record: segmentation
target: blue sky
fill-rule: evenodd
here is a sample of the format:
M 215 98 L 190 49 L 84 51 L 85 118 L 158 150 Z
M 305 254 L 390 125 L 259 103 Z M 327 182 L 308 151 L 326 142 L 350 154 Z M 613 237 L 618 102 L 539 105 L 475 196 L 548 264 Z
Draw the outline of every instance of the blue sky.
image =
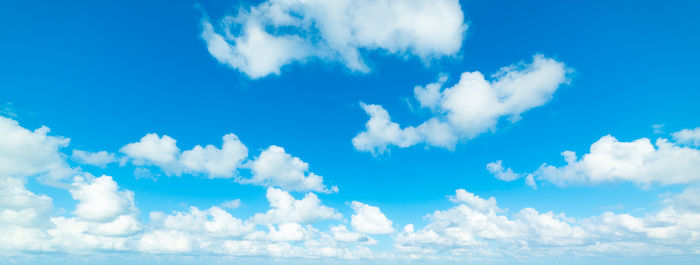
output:
M 167 263 L 231 262 L 290 263 L 336 263 L 367 264 L 401 262 L 428 264 L 433 261 L 546 263 L 578 252 L 575 262 L 636 262 L 689 264 L 698 262 L 700 252 L 698 190 L 700 160 L 699 83 L 695 75 L 700 54 L 700 21 L 695 14 L 700 5 L 694 1 L 585 1 L 444 1 L 428 5 L 429 1 L 357 1 L 347 6 L 302 4 L 291 1 L 133 1 L 87 2 L 26 1 L 2 4 L 0 11 L 0 99 L 4 139 L 0 153 L 4 190 L 19 190 L 36 202 L 20 206 L 10 194 L 1 199 L 4 214 L 36 212 L 32 226 L 19 225 L 10 216 L 0 220 L 0 229 L 6 232 L 30 231 L 37 239 L 0 249 L 12 263 L 29 263 L 46 255 L 54 264 L 74 260 L 112 264 L 114 259 L 134 255 Z M 215 206 L 237 220 L 224 226 L 236 230 L 229 235 L 190 223 L 178 226 L 153 217 L 153 211 L 169 217 L 196 216 L 189 207 L 198 207 L 213 223 Z M 281 217 L 265 216 L 276 190 L 300 201 L 311 192 L 321 202 L 308 212 L 293 207 Z M 248 152 L 222 152 L 222 136 L 233 133 Z M 363 105 L 379 107 L 391 117 L 370 127 Z M 123 231 L 100 232 L 100 225 L 132 216 L 133 225 Z M 439 82 L 433 104 L 416 95 L 413 88 Z M 102 167 L 82 160 L 73 151 L 106 152 Z M 166 150 L 168 145 L 149 145 L 141 138 L 153 132 L 159 144 L 167 136 L 175 140 L 179 151 Z M 460 74 L 482 72 L 483 87 L 460 81 Z M 78 234 L 62 233 L 59 216 L 84 230 Z M 213 152 L 190 152 L 200 160 L 182 158 L 197 145 L 213 145 Z M 256 246 L 256 251 L 231 251 L 231 241 Z M 336 254 L 320 254 L 317 243 L 333 246 Z M 433 118 L 441 129 L 423 130 L 422 123 Z M 579 155 L 567 164 L 561 152 L 569 150 Z M 149 243 L 148 239 L 183 243 L 172 246 Z M 332 232 L 342 224 L 351 240 Z M 280 245 L 307 251 L 273 252 Z M 537 211 L 538 223 L 526 217 L 529 207 Z M 495 102 L 478 100 L 496 90 Z M 221 203 L 240 200 L 240 206 L 225 208 Z M 433 241 L 420 238 L 430 231 L 437 233 Z M 261 154 L 281 155 L 265 163 Z M 352 140 L 365 132 L 369 135 L 359 144 Z M 34 130 L 42 126 L 50 128 L 48 136 Z M 70 144 L 56 144 L 60 136 L 70 138 Z M 513 181 L 498 175 L 511 169 Z M 447 232 L 444 222 L 464 233 Z M 283 148 L 281 153 L 268 152 L 271 145 Z M 486 168 L 499 160 L 500 171 Z M 322 177 L 322 183 L 310 184 L 315 175 Z M 129 151 L 128 143 L 145 144 Z M 488 225 L 469 221 L 488 218 Z M 528 178 L 536 182 L 536 189 L 526 183 Z M 250 38 L 257 32 L 269 38 Z

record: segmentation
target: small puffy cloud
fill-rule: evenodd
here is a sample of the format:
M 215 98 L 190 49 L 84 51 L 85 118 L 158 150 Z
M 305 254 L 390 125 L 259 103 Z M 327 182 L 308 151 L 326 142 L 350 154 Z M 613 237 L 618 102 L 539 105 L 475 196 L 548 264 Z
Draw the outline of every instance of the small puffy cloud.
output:
M 502 161 L 498 159 L 498 161 L 487 164 L 487 170 L 491 173 L 498 179 L 505 181 L 512 181 L 518 179 L 522 177 L 522 175 L 514 172 L 513 171 L 512 169 L 503 167 L 502 165 Z
M 228 16 L 221 20 L 220 27 L 215 27 L 206 17 L 202 22 L 202 38 L 206 43 L 208 51 L 219 62 L 244 73 L 252 78 L 258 78 L 273 74 L 280 74 L 281 67 L 296 62 L 304 62 L 312 58 L 343 63 L 348 68 L 355 71 L 366 72 L 370 69 L 364 61 L 363 52 L 378 50 L 389 54 L 406 55 L 415 55 L 426 61 L 432 58 L 455 54 L 459 51 L 467 26 L 458 0 L 411 0 L 307 1 L 270 0 L 254 6 L 243 8 L 234 16 Z
M 115 154 L 105 151 L 91 152 L 80 150 L 74 149 L 71 158 L 75 161 L 82 164 L 92 165 L 101 167 L 105 167 L 106 165 L 117 161 Z
M 252 178 L 244 180 L 244 182 L 260 185 L 281 187 L 288 190 L 303 191 L 332 192 L 338 189 L 334 187 L 330 190 L 323 185 L 323 178 L 311 172 L 307 174 L 309 165 L 297 157 L 293 157 L 285 152 L 282 147 L 272 145 L 265 150 L 255 159 L 251 162 L 249 166 L 253 174 Z
M 533 108 L 544 105 L 551 99 L 554 92 L 563 84 L 567 83 L 567 73 L 571 71 L 562 63 L 538 54 L 534 56 L 533 60 L 530 64 L 521 63 L 501 68 L 489 81 L 479 72 L 466 72 L 462 74 L 458 83 L 451 87 L 442 89 L 445 78 L 441 78 L 438 82 L 414 89 L 415 96 L 422 107 L 430 109 L 433 114 L 431 118 L 416 127 L 410 126 L 401 128 L 399 124 L 391 121 L 388 112 L 380 106 L 361 104 L 370 119 L 365 125 L 366 130 L 358 134 L 352 141 L 356 150 L 382 153 L 390 144 L 403 148 L 420 143 L 452 150 L 460 139 L 471 139 L 489 130 L 494 130 L 501 118 L 507 118 L 512 122 L 518 121 L 523 113 Z
M 680 131 L 673 133 L 672 134 L 673 139 L 678 143 L 680 144 L 689 145 L 697 147 L 700 147 L 700 127 L 693 129 L 684 129 Z
M 497 202 L 495 198 L 491 197 L 487 199 L 484 199 L 478 196 L 463 189 L 457 189 L 454 196 L 448 196 L 449 200 L 454 203 L 461 203 L 467 205 L 472 208 L 481 211 L 489 211 L 498 212 L 502 211 L 497 207 Z
M 370 117 L 369 121 L 366 124 L 366 131 L 362 132 L 352 139 L 352 143 L 357 150 L 383 153 L 386 149 L 388 145 L 395 145 L 401 147 L 407 147 L 415 144 L 420 141 L 420 137 L 414 128 L 410 127 L 405 129 L 401 129 L 399 124 L 392 122 L 388 113 L 382 106 L 378 105 L 361 103 L 360 105 Z
M 662 185 L 695 183 L 700 182 L 700 150 L 690 147 L 678 145 L 660 137 L 654 145 L 647 137 L 628 142 L 618 141 L 615 137 L 608 135 L 601 138 L 591 145 L 589 153 L 579 157 L 572 151 L 564 151 L 562 155 L 567 164 L 560 167 L 544 164 L 539 167 L 536 171 L 527 175 L 528 181 L 534 186 L 534 180 L 547 181 L 558 186 L 599 184 L 605 182 L 612 182 L 629 181 L 647 187 L 652 184 L 657 183 Z
M 242 162 L 248 155 L 248 148 L 233 134 L 226 134 L 223 138 L 223 143 L 221 149 L 209 144 L 204 148 L 198 145 L 192 149 L 182 152 L 180 159 L 181 163 L 187 171 L 196 172 L 202 172 L 213 178 L 218 177 L 228 178 L 235 175 L 236 171 L 240 166 Z
M 357 201 L 352 201 L 351 206 L 355 213 L 351 217 L 351 224 L 354 229 L 361 233 L 368 234 L 389 234 L 394 233 L 393 222 L 384 215 L 378 207 L 365 204 Z
M 203 31 L 201 36 L 207 44 L 207 48 L 210 53 L 217 61 L 230 67 L 241 71 L 252 78 L 258 78 L 273 74 L 279 75 L 281 67 L 294 61 L 300 61 L 309 56 L 312 52 L 313 47 L 300 38 L 292 36 L 276 36 L 268 33 L 259 25 L 252 24 L 245 26 L 244 33 L 233 40 L 233 45 L 224 37 L 216 32 L 212 24 L 206 20 L 202 21 Z
M 66 147 L 69 143 L 71 139 L 58 136 L 53 136 L 47 135 L 50 131 L 48 127 L 43 126 L 33 131 L 28 130 L 20 126 L 17 121 L 4 117 L 0 116 L 0 157 L 0 175 L 5 176 L 24 178 L 30 176 L 38 176 L 49 182 L 54 183 L 58 181 L 72 176 L 76 171 L 69 167 L 65 160 L 65 155 L 59 151 L 61 148 Z
M 289 193 L 280 189 L 269 187 L 266 196 L 270 204 L 271 209 L 264 213 L 259 213 L 254 216 L 253 220 L 259 223 L 277 223 L 298 222 L 303 223 L 328 219 L 339 219 L 343 216 L 332 208 L 322 205 L 320 200 L 314 193 L 307 193 L 301 200 L 297 200 Z
M 121 148 L 120 151 L 132 159 L 132 162 L 137 165 L 150 164 L 155 165 L 163 169 L 168 174 L 172 174 L 179 175 L 182 169 L 178 161 L 180 150 L 176 145 L 176 140 L 166 135 L 160 136 L 154 133 L 150 133 L 141 138 L 139 142 L 130 143 Z

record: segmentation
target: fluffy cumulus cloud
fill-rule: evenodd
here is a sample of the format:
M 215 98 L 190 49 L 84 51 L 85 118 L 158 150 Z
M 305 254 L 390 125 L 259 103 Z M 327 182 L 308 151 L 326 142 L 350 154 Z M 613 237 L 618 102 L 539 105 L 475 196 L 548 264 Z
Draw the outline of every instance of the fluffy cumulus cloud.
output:
M 0 253 L 10 253 L 24 250 L 35 251 L 47 251 L 51 249 L 48 239 L 41 229 L 49 224 L 46 219 L 53 206 L 51 198 L 45 195 L 38 195 L 26 189 L 25 181 L 21 179 L 0 175 Z
M 572 151 L 561 152 L 566 164 L 558 167 L 546 164 L 541 165 L 535 172 L 528 174 L 515 174 L 509 169 L 492 171 L 498 179 L 511 180 L 521 176 L 526 176 L 528 184 L 533 186 L 536 180 L 548 182 L 558 186 L 577 185 L 588 185 L 609 182 L 619 182 L 624 181 L 636 183 L 644 187 L 654 184 L 668 185 L 673 184 L 686 184 L 700 182 L 700 150 L 691 147 L 680 145 L 663 138 L 657 139 L 654 145 L 647 137 L 628 142 L 620 141 L 608 134 L 591 145 L 589 153 L 579 157 Z M 489 170 L 502 166 L 500 161 L 489 164 Z M 508 176 L 504 179 L 503 174 Z
M 457 84 L 447 88 L 442 88 L 447 79 L 443 77 L 437 82 L 423 87 L 415 87 L 414 94 L 421 107 L 429 109 L 433 116 L 420 125 L 402 127 L 391 120 L 387 111 L 380 105 L 360 104 L 370 118 L 365 126 L 365 130 L 352 139 L 355 149 L 375 153 L 382 153 L 391 145 L 407 147 L 422 143 L 432 146 L 453 149 L 460 139 L 471 139 L 489 130 L 494 130 L 501 118 L 507 118 L 512 122 L 518 121 L 524 112 L 547 103 L 558 88 L 567 82 L 567 73 L 571 71 L 561 62 L 536 54 L 530 64 L 521 63 L 503 67 L 488 80 L 479 72 L 464 72 Z
M 540 212 L 532 208 L 525 208 L 512 214 L 498 207 L 495 198 L 484 199 L 465 190 L 459 190 L 449 199 L 457 205 L 446 210 L 439 210 L 425 217 L 430 222 L 419 231 L 411 224 L 406 225 L 397 235 L 395 239 L 396 249 L 417 258 L 433 258 L 437 257 L 464 258 L 479 256 L 525 258 L 546 255 L 598 256 L 611 253 L 641 256 L 648 255 L 694 253 L 700 245 L 700 226 L 698 222 L 700 214 L 687 205 L 691 195 L 695 188 L 688 188 L 684 192 L 665 201 L 664 208 L 659 211 L 641 216 L 605 212 L 598 216 L 578 219 L 569 217 L 562 213 Z M 668 244 L 679 244 L 672 248 L 667 248 Z M 697 207 L 697 202 L 690 203 Z
M 214 24 L 206 17 L 202 22 L 203 30 L 201 36 L 206 43 L 208 50 L 216 60 L 253 78 L 263 77 L 272 74 L 279 74 L 283 66 L 296 62 L 304 62 L 312 58 L 340 62 L 353 71 L 368 72 L 369 68 L 362 54 L 374 50 L 403 56 L 414 55 L 424 60 L 449 55 L 454 55 L 459 51 L 467 26 L 458 0 L 383 0 L 329 1 L 269 0 L 254 6 L 242 7 L 236 15 L 224 17 L 219 23 Z
M 351 224 L 354 229 L 361 233 L 368 234 L 389 234 L 394 233 L 393 222 L 384 215 L 378 207 L 365 204 L 354 200 L 351 204 L 352 209 L 356 212 L 351 216 Z
M 247 156 L 248 152 L 247 147 L 233 134 L 228 134 L 223 137 L 222 147 L 218 148 L 212 145 L 208 145 L 205 147 L 198 145 L 189 150 L 181 152 L 176 144 L 176 140 L 166 135 L 160 136 L 156 134 L 152 133 L 141 138 L 139 142 L 131 143 L 122 147 L 120 151 L 130 158 L 135 165 L 154 165 L 160 167 L 167 175 L 180 175 L 184 172 L 196 174 L 204 174 L 212 178 L 230 178 L 235 176 L 236 171 Z
M 98 178 L 88 177 L 75 177 L 70 193 L 73 198 L 78 201 L 73 212 L 75 216 L 71 217 L 58 216 L 49 218 L 53 227 L 47 230 L 54 247 L 67 252 L 90 252 L 94 250 L 125 250 L 129 248 L 129 236 L 141 231 L 142 226 L 137 218 L 138 211 L 134 202 L 134 194 L 126 190 L 122 190 L 110 176 L 102 176 Z
M 284 187 L 290 190 L 305 191 L 309 190 L 323 192 L 337 192 L 337 187 L 332 187 L 329 191 L 323 183 L 323 178 L 311 172 L 307 174 L 309 165 L 297 157 L 293 157 L 285 152 L 282 147 L 272 145 L 265 150 L 249 164 L 253 175 L 250 179 L 244 180 L 247 182 L 268 186 Z
M 121 148 L 120 152 L 124 153 L 127 157 L 131 158 L 133 163 L 137 165 L 152 164 L 160 167 L 169 174 L 180 174 L 181 168 L 178 158 L 180 151 L 176 144 L 176 140 L 166 135 L 160 136 L 154 133 L 150 133 L 141 138 L 139 142 L 130 143 Z
M 185 169 L 192 172 L 204 172 L 212 177 L 226 177 L 234 175 L 236 170 L 247 156 L 248 152 L 247 147 L 240 141 L 236 135 L 232 134 L 223 135 L 223 143 L 221 149 L 211 145 L 204 147 L 198 145 L 193 148 L 182 153 L 180 160 Z
M 281 187 L 285 189 L 298 191 L 337 192 L 338 188 L 334 186 L 328 189 L 324 184 L 322 177 L 309 171 L 309 164 L 285 152 L 284 148 L 273 145 L 262 151 L 257 158 L 248 160 L 248 149 L 235 134 L 228 134 L 224 136 L 221 148 L 210 145 L 203 147 L 198 145 L 189 150 L 181 151 L 176 144 L 176 140 L 166 135 L 148 134 L 138 142 L 126 144 L 120 151 L 136 166 L 151 165 L 161 168 L 168 175 L 180 175 L 184 173 L 197 174 L 203 174 L 211 178 L 235 178 L 238 182 L 266 186 Z M 248 178 L 239 175 L 239 170 L 249 170 L 252 176 Z M 148 169 L 140 168 L 139 174 Z
M 74 214 L 83 219 L 93 221 L 101 221 L 112 220 L 123 214 L 135 211 L 134 196 L 132 192 L 128 191 L 120 191 L 115 181 L 109 176 L 103 176 L 88 182 L 82 177 L 76 177 L 70 192 L 73 198 L 78 201 Z
M 111 177 L 104 176 L 99 178 L 85 177 L 76 177 L 69 191 L 73 197 L 78 202 L 73 216 L 51 216 L 52 200 L 45 195 L 37 195 L 27 190 L 22 182 L 17 179 L 7 178 L 0 178 L 0 188 L 3 192 L 0 198 L 1 209 L 0 214 L 0 229 L 3 233 L 0 237 L 0 251 L 9 254 L 26 251 L 57 251 L 75 253 L 91 252 L 95 250 L 125 250 L 129 248 L 129 236 L 139 232 L 142 226 L 137 219 L 137 212 L 133 200 L 133 193 L 122 190 L 118 187 Z
M 48 127 L 43 126 L 33 131 L 20 126 L 17 121 L 4 117 L 0 116 L 0 176 L 17 177 L 22 178 L 32 176 L 37 176 L 49 183 L 55 183 L 61 180 L 72 177 L 75 172 L 65 161 L 65 155 L 59 151 L 70 143 L 70 139 L 58 136 L 47 135 L 50 131 Z

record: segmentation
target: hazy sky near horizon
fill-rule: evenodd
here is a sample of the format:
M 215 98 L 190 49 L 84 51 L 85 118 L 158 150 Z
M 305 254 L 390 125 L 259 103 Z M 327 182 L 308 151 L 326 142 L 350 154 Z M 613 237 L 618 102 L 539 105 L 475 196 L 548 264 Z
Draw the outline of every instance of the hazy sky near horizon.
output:
M 700 58 L 700 4 L 696 1 L 637 1 L 359 0 L 355 1 L 291 0 L 243 1 L 29 1 L 0 4 L 0 187 L 0 264 L 204 264 L 548 264 L 553 262 L 567 264 L 694 264 L 700 261 L 700 83 L 696 77 Z

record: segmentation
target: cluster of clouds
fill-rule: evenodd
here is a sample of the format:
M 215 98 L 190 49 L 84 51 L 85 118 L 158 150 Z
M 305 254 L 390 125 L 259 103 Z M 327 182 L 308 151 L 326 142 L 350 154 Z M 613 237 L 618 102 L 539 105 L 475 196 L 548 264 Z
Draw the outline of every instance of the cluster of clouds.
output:
M 664 178 L 671 183 L 691 183 L 681 193 L 670 195 L 660 201 L 661 209 L 652 212 L 622 213 L 607 212 L 586 218 L 572 218 L 563 213 L 541 212 L 532 208 L 524 208 L 511 214 L 509 210 L 501 208 L 494 197 L 486 199 L 462 189 L 448 197 L 455 206 L 425 215 L 426 224 L 421 228 L 406 223 L 401 229 L 376 206 L 357 201 L 348 202 L 352 214 L 345 216 L 337 209 L 325 205 L 313 191 L 296 197 L 288 191 L 270 185 L 265 191 L 270 208 L 245 218 L 232 214 L 242 202 L 234 200 L 204 209 L 193 207 L 183 211 L 163 212 L 149 212 L 147 220 L 141 220 L 134 193 L 124 189 L 110 176 L 96 177 L 78 168 L 70 168 L 66 160 L 70 158 L 59 150 L 69 145 L 68 138 L 48 135 L 46 126 L 31 132 L 9 118 L 0 118 L 0 134 L 14 137 L 12 141 L 0 142 L 4 147 L 11 143 L 17 148 L 0 148 L 1 160 L 17 162 L 16 167 L 4 168 L 0 178 L 0 253 L 7 256 L 22 253 L 69 253 L 78 254 L 115 251 L 156 254 L 218 255 L 247 257 L 262 256 L 285 258 L 402 259 L 471 259 L 475 257 L 526 258 L 541 255 L 564 255 L 595 256 L 611 253 L 636 256 L 692 254 L 700 251 L 700 200 L 697 173 L 681 181 L 671 173 Z M 190 171 L 205 174 L 212 172 L 234 172 L 232 164 L 240 165 L 245 156 L 234 156 L 232 160 L 222 159 L 218 154 L 244 149 L 233 135 L 227 135 L 221 148 L 210 146 L 180 152 L 171 138 L 148 135 L 141 141 L 127 145 L 123 149 L 131 163 L 152 163 L 173 174 Z M 698 150 L 661 140 L 647 152 L 640 152 L 649 141 L 639 140 L 628 143 L 617 142 L 613 137 L 605 136 L 600 144 L 625 144 L 621 146 L 592 148 L 592 150 L 613 150 L 617 155 L 640 163 L 619 166 L 624 162 L 594 164 L 614 179 L 620 168 L 647 171 L 646 161 L 656 161 L 660 159 L 648 156 L 671 154 L 676 158 L 696 159 Z M 28 190 L 27 183 L 30 178 L 52 180 L 71 171 L 61 183 L 76 203 L 68 213 L 54 210 L 52 197 Z M 389 235 L 393 242 L 393 250 L 382 252 L 374 249 L 380 235 Z M 517 179 L 517 174 L 503 167 L 500 162 L 488 166 L 505 179 Z M 580 160 L 570 159 L 570 163 L 588 163 L 612 156 L 593 151 Z M 181 161 L 187 151 L 191 157 L 205 157 L 192 165 Z M 32 156 L 26 154 L 23 147 L 35 148 Z M 644 174 L 638 174 L 639 182 L 649 181 Z M 163 148 L 167 153 L 155 152 L 154 146 Z M 226 166 L 219 167 L 211 161 L 218 161 Z M 589 176 L 594 171 L 575 174 Z M 601 165 L 618 166 L 611 169 Z M 686 165 L 698 165 L 692 161 Z
M 333 225 L 326 231 L 317 230 L 311 223 L 327 220 L 338 220 L 343 217 L 337 210 L 323 205 L 313 193 L 309 193 L 302 199 L 295 199 L 288 192 L 268 187 L 267 194 L 271 209 L 245 220 L 239 219 L 217 205 L 204 210 L 192 207 L 187 211 L 175 211 L 171 213 L 151 212 L 147 223 L 139 221 L 133 193 L 119 187 L 111 176 L 91 177 L 75 177 L 69 192 L 76 202 L 75 209 L 67 216 L 51 216 L 52 199 L 44 195 L 37 195 L 26 189 L 25 184 L 15 178 L 0 178 L 0 190 L 4 191 L 0 197 L 2 208 L 0 215 L 0 254 L 12 254 L 27 252 L 66 253 L 80 254 L 107 251 L 123 251 L 168 254 L 199 254 L 243 256 L 263 256 L 316 258 L 320 257 L 343 258 L 367 257 L 373 253 L 366 247 L 377 243 L 369 235 L 383 228 L 370 228 L 366 222 L 359 226 L 352 225 L 352 230 L 344 225 Z M 373 219 L 367 213 L 357 212 L 351 219 L 353 223 L 358 219 Z
M 202 21 L 202 38 L 205 42 L 210 53 L 216 60 L 253 78 L 258 78 L 273 74 L 279 74 L 282 67 L 295 62 L 302 63 L 314 58 L 341 63 L 350 70 L 361 72 L 371 71 L 362 54 L 374 51 L 403 56 L 414 55 L 425 61 L 438 57 L 454 55 L 459 51 L 467 26 L 458 0 L 361 0 L 355 1 L 293 0 L 267 0 L 255 6 L 241 7 L 237 14 L 224 17 L 215 26 L 206 16 Z
M 297 257 L 331 257 L 354 258 L 373 255 L 367 247 L 378 242 L 369 235 L 393 232 L 392 224 L 377 207 L 354 201 L 350 203 L 355 212 L 347 221 L 338 210 L 324 205 L 315 193 L 308 192 L 299 200 L 287 191 L 270 185 L 266 192 L 270 207 L 266 212 L 257 213 L 246 219 L 235 218 L 227 209 L 232 210 L 240 206 L 240 200 L 233 200 L 202 210 L 191 206 L 188 211 L 175 211 L 171 213 L 151 212 L 147 221 L 140 220 L 134 192 L 122 189 L 111 175 L 96 177 L 78 168 L 71 168 L 67 161 L 69 157 L 60 151 L 69 145 L 69 138 L 48 135 L 49 129 L 45 127 L 32 131 L 24 128 L 12 119 L 0 117 L 0 135 L 6 136 L 0 142 L 0 154 L 2 165 L 0 175 L 0 253 L 4 255 L 30 252 L 53 253 L 93 253 L 103 251 L 127 251 L 149 253 L 207 253 L 215 255 Z M 159 166 L 170 175 L 188 172 L 207 174 L 213 178 L 233 173 L 246 156 L 246 149 L 234 134 L 225 135 L 223 147 L 199 146 L 181 153 L 171 137 L 148 134 L 138 142 L 125 145 L 122 151 L 127 157 L 119 159 L 106 152 L 92 153 L 74 150 L 72 160 L 102 165 L 122 160 L 140 165 L 151 164 Z M 268 180 L 277 174 L 293 179 L 299 177 L 288 173 L 289 169 L 305 171 L 307 164 L 285 153 L 283 149 L 274 146 L 264 151 L 253 163 L 252 170 L 263 179 Z M 60 188 L 64 188 L 76 203 L 69 213 L 54 208 L 52 197 L 30 191 L 26 185 L 31 178 L 44 179 Z M 323 232 L 311 224 L 325 221 L 341 222 Z M 350 222 L 351 227 L 341 224 Z
M 512 123 L 520 120 L 521 114 L 533 108 L 544 105 L 551 99 L 554 92 L 563 84 L 568 83 L 567 74 L 572 71 L 559 61 L 536 54 L 531 63 L 519 63 L 504 67 L 487 79 L 479 72 L 464 72 L 457 83 L 451 87 L 443 88 L 447 78 L 442 76 L 437 83 L 414 87 L 414 94 L 421 107 L 430 110 L 432 115 L 429 119 L 417 126 L 407 126 L 402 128 L 398 123 L 392 121 L 389 114 L 382 106 L 373 104 L 360 104 L 370 118 L 365 126 L 365 130 L 353 138 L 352 142 L 356 150 L 371 152 L 375 154 L 383 153 L 389 146 L 408 147 L 421 143 L 428 145 L 452 150 L 459 141 L 471 139 L 489 130 L 494 130 L 502 118 L 508 118 Z
M 191 149 L 182 151 L 177 145 L 177 141 L 170 136 L 153 133 L 148 133 L 137 142 L 127 144 L 120 149 L 121 156 L 105 151 L 92 152 L 81 150 L 73 150 L 71 159 L 77 163 L 102 167 L 112 163 L 118 163 L 122 166 L 129 163 L 138 167 L 134 171 L 135 176 L 143 178 L 155 178 L 149 167 L 154 166 L 168 176 L 180 176 L 184 174 L 199 175 L 212 179 L 216 178 L 233 179 L 240 183 L 282 188 L 295 191 L 312 191 L 330 193 L 339 191 L 336 186 L 328 187 L 324 184 L 323 177 L 309 171 L 309 164 L 299 158 L 286 153 L 285 149 L 275 145 L 271 145 L 260 153 L 258 157 L 250 159 L 248 149 L 234 133 L 223 135 L 221 147 L 210 145 L 203 146 L 197 145 Z M 246 171 L 250 177 L 242 176 L 241 171 Z M 54 159 L 58 161 L 64 158 L 60 156 Z M 63 147 L 58 145 L 52 149 Z M 60 165 L 67 168 L 66 164 Z
M 448 198 L 457 206 L 444 210 L 439 210 L 425 217 L 430 222 L 419 231 L 411 224 L 406 225 L 394 238 L 396 249 L 409 254 L 414 258 L 446 258 L 464 256 L 470 257 L 489 256 L 512 258 L 525 258 L 539 255 L 550 256 L 598 256 L 602 254 L 611 254 L 623 256 L 642 256 L 666 254 L 678 255 L 699 253 L 700 247 L 700 195 L 698 186 L 690 186 L 682 192 L 662 201 L 663 208 L 658 211 L 647 213 L 642 216 L 605 212 L 600 215 L 576 219 L 562 213 L 546 212 L 542 213 L 532 208 L 524 208 L 514 214 L 508 214 L 508 210 L 499 208 L 495 198 L 484 199 L 463 189 L 456 190 L 456 194 Z
M 560 187 L 575 185 L 592 185 L 608 182 L 631 182 L 643 187 L 647 188 L 654 184 L 664 185 L 679 184 L 691 184 L 700 182 L 700 152 L 696 143 L 700 141 L 700 128 L 692 129 L 685 129 L 671 134 L 675 141 L 659 137 L 653 145 L 649 138 L 641 138 L 628 142 L 620 141 L 610 135 L 604 136 L 591 145 L 589 153 L 579 157 L 572 151 L 561 152 L 566 164 L 562 166 L 543 164 L 532 173 L 516 173 L 511 169 L 503 166 L 501 161 L 489 163 L 486 168 L 497 178 L 508 182 L 525 177 L 526 184 L 536 188 L 537 181 L 550 183 Z
M 150 133 L 141 138 L 138 142 L 130 143 L 122 147 L 120 151 L 124 156 L 119 159 L 122 164 L 130 163 L 136 166 L 135 176 L 145 172 L 151 174 L 146 166 L 156 166 L 167 175 L 179 176 L 184 173 L 205 176 L 209 178 L 221 178 L 234 179 L 240 183 L 282 188 L 295 191 L 312 191 L 328 193 L 339 191 L 335 185 L 329 188 L 323 183 L 323 177 L 309 171 L 309 164 L 285 152 L 284 148 L 273 145 L 265 149 L 255 159 L 248 159 L 248 149 L 235 134 L 227 134 L 222 137 L 222 144 L 220 148 L 210 144 L 204 147 L 197 145 L 191 149 L 182 151 L 177 145 L 177 141 L 166 135 L 160 136 L 154 133 Z M 74 160 L 84 162 L 94 161 L 92 165 L 102 165 L 100 157 L 109 157 L 115 162 L 114 155 L 103 151 L 81 155 L 82 151 L 73 151 Z M 240 170 L 245 170 L 250 173 L 250 177 L 241 176 Z
M 344 217 L 335 209 L 323 205 L 315 194 L 309 192 L 301 199 L 296 199 L 286 191 L 271 187 L 265 192 L 271 208 L 266 212 L 256 214 L 245 220 L 235 217 L 219 206 L 213 206 L 206 210 L 190 207 L 189 211 L 168 213 L 156 212 L 150 213 L 150 222 L 148 230 L 134 238 L 134 250 L 149 253 L 203 253 L 242 256 L 302 257 L 307 258 L 329 257 L 356 258 L 371 254 L 367 246 L 377 243 L 367 234 L 348 229 L 345 225 L 333 225 L 326 231 L 320 231 L 311 224 L 329 220 L 339 220 Z

